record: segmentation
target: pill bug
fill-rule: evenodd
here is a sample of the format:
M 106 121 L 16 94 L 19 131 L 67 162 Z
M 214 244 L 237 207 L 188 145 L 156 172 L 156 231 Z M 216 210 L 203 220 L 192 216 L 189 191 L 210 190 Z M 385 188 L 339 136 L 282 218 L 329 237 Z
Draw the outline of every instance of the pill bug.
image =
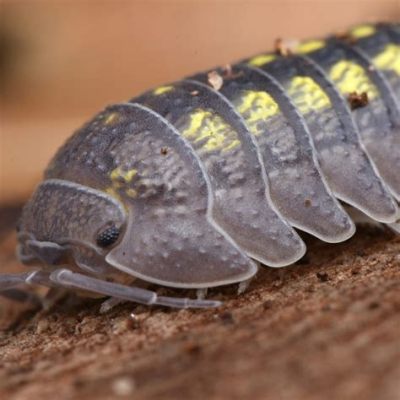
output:
M 344 241 L 355 233 L 355 225 L 344 206 L 358 210 L 373 221 L 386 224 L 399 233 L 400 160 L 400 24 L 358 25 L 345 34 L 301 42 L 289 49 L 277 44 L 276 50 L 245 59 L 233 65 L 193 75 L 183 80 L 153 89 L 126 102 L 107 107 L 79 130 L 62 146 L 51 161 L 40 184 L 24 208 L 18 226 L 18 258 L 27 265 L 42 265 L 40 269 L 20 274 L 0 274 L 0 292 L 17 300 L 20 285 L 31 284 L 82 290 L 110 297 L 108 304 L 120 300 L 177 307 L 215 307 L 219 301 L 159 296 L 153 291 L 131 286 L 135 279 L 168 287 L 200 289 L 248 281 L 256 274 L 259 262 L 270 267 L 290 265 L 303 256 L 306 248 L 295 228 L 331 243 Z

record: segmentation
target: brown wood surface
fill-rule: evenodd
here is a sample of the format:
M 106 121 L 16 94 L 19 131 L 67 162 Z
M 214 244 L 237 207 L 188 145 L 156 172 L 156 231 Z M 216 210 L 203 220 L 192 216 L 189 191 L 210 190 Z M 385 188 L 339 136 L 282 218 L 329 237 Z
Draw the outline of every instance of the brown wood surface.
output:
M 281 270 L 263 269 L 245 294 L 238 296 L 235 287 L 212 290 L 208 297 L 224 300 L 224 305 L 219 309 L 206 311 L 174 310 L 128 305 L 122 305 L 104 315 L 99 314 L 100 300 L 89 300 L 82 303 L 63 301 L 49 311 L 36 314 L 6 301 L 0 301 L 0 398 L 9 400 L 98 399 L 265 399 L 312 400 L 329 399 L 398 400 L 400 391 L 400 239 L 381 229 L 361 228 L 355 237 L 344 244 L 331 245 L 308 239 L 309 255 L 297 265 Z M 0 265 L 10 271 L 21 268 L 14 260 L 14 235 L 5 235 L 0 247 Z M 174 293 L 178 295 L 195 295 L 191 293 Z

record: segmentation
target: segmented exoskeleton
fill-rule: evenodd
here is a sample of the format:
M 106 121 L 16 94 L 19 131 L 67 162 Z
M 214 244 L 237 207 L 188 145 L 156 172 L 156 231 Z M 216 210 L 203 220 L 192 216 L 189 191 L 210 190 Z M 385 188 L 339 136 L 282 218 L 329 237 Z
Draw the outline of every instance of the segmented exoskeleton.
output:
M 25 264 L 42 265 L 40 270 L 17 275 L 0 275 L 0 291 L 17 299 L 16 287 L 26 283 L 65 288 L 81 289 L 117 299 L 176 307 L 217 307 L 218 301 L 157 296 L 155 292 L 130 286 L 135 279 L 171 287 L 199 289 L 247 281 L 257 272 L 256 260 L 267 266 L 279 267 L 291 264 L 305 255 L 305 246 L 294 227 L 327 242 L 342 242 L 353 235 L 355 227 L 342 202 L 375 221 L 387 224 L 398 231 L 400 187 L 400 24 L 358 25 L 347 34 L 303 42 L 289 49 L 278 46 L 274 51 L 246 59 L 230 67 L 218 68 L 154 89 L 127 102 L 108 107 L 73 135 L 56 154 L 45 172 L 45 178 L 24 208 L 18 228 L 18 257 Z

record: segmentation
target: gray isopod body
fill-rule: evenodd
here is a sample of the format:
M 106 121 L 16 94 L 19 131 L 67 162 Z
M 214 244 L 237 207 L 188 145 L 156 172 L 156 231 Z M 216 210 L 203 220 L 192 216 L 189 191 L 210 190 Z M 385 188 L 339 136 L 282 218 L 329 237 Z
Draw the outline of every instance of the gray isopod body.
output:
M 176 288 L 202 289 L 247 281 L 255 275 L 258 267 L 254 260 L 271 267 L 290 265 L 302 257 L 307 249 L 295 228 L 332 243 L 344 241 L 353 235 L 356 227 L 341 202 L 358 210 L 374 221 L 387 224 L 399 232 L 400 166 L 400 29 L 397 23 L 355 26 L 346 37 L 302 42 L 290 52 L 281 49 L 246 59 L 228 68 L 218 68 L 151 90 L 124 103 L 109 106 L 76 132 L 58 151 L 47 168 L 44 178 L 24 208 L 18 226 L 18 256 L 21 262 L 39 267 L 31 272 L 0 275 L 0 293 L 20 300 L 20 286 L 32 284 L 88 291 L 118 300 L 175 307 L 216 307 L 219 301 L 158 296 L 155 292 L 133 286 L 135 280 Z

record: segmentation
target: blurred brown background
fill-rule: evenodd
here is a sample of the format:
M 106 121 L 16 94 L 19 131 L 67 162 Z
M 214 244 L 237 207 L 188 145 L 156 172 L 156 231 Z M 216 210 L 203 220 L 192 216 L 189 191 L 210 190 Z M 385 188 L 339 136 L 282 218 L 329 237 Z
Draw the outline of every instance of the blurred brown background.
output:
M 322 35 L 334 31 L 340 31 L 352 24 L 367 21 L 400 19 L 400 1 L 372 0 L 332 1 L 278 1 L 179 0 L 117 1 L 4 1 L 0 2 L 0 83 L 1 105 L 0 202 L 9 203 L 26 197 L 38 181 L 47 162 L 59 145 L 80 125 L 107 104 L 125 100 L 146 89 L 181 77 L 201 69 L 224 63 L 271 48 L 275 37 L 300 38 Z

